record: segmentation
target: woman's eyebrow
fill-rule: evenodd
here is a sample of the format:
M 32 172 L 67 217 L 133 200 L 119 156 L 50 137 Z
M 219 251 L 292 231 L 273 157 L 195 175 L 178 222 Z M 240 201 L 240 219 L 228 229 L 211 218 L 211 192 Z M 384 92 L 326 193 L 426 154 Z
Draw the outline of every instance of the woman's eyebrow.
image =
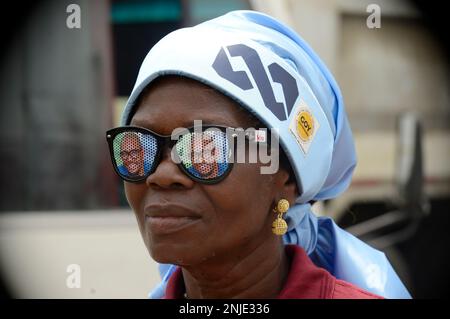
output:
M 142 127 L 146 128 L 151 129 L 154 127 L 154 123 L 151 121 L 144 119 L 140 119 L 132 118 L 129 125 Z
M 161 126 L 162 122 L 157 124 L 154 121 L 145 119 L 135 119 L 137 120 L 132 119 L 131 124 L 135 126 L 138 126 L 146 128 L 153 130 Z M 239 125 L 233 124 L 228 121 L 224 121 L 223 119 L 197 119 L 199 120 L 195 120 L 195 121 L 199 121 L 201 120 L 201 124 L 204 125 L 216 125 L 232 127 L 240 127 Z M 195 123 L 194 120 L 183 120 L 183 121 L 179 123 L 175 123 L 178 125 L 173 127 L 175 128 L 174 129 L 178 127 L 182 127 L 186 128 L 193 127 Z

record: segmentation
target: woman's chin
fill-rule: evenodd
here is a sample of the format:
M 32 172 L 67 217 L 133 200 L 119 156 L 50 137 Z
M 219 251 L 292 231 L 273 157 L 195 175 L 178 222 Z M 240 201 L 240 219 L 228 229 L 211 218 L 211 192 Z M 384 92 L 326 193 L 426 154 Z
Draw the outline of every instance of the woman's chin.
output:
M 189 248 L 184 244 L 172 244 L 159 243 L 157 244 L 151 244 L 148 250 L 149 250 L 151 256 L 156 262 L 166 264 L 173 264 L 181 266 L 186 266 L 190 265 L 195 264 L 196 257 L 192 255 L 193 248 Z

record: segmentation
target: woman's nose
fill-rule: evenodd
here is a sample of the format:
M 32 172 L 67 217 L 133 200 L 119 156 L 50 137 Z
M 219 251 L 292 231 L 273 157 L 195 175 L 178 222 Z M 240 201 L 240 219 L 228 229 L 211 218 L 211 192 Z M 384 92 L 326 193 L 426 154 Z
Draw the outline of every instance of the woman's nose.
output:
M 151 175 L 150 174 L 146 180 L 147 186 L 153 188 L 158 189 L 181 189 L 185 188 L 188 189 L 194 187 L 195 182 L 182 172 L 177 165 L 172 161 L 170 152 L 172 151 L 168 148 L 166 148 L 163 153 L 161 160 L 159 164 Z

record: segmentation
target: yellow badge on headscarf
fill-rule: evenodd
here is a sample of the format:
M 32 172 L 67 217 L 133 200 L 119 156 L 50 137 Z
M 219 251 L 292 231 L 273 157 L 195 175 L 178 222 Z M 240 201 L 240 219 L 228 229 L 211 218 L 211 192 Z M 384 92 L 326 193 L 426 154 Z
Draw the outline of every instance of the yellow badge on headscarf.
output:
M 310 112 L 306 110 L 302 110 L 297 114 L 296 119 L 297 127 L 296 127 L 298 135 L 301 139 L 304 142 L 308 142 L 311 138 L 313 134 L 314 130 L 314 119 Z
M 318 121 L 316 120 L 307 104 L 302 100 L 301 100 L 296 109 L 293 113 L 289 127 L 290 132 L 293 134 L 302 150 L 306 155 L 312 142 L 319 125 Z

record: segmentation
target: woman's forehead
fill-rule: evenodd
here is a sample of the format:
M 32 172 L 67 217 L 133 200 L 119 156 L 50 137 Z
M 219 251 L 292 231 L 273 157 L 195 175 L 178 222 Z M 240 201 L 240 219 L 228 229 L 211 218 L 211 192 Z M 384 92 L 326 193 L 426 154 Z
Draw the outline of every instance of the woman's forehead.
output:
M 230 98 L 224 95 L 220 92 L 197 81 L 182 77 L 168 76 L 157 80 L 144 90 L 136 106 L 136 110 L 131 120 L 131 124 L 134 125 L 148 128 L 162 134 L 170 134 L 172 130 L 178 127 L 189 127 L 193 126 L 195 120 L 202 120 L 202 124 L 211 124 L 235 127 L 245 127 L 249 125 L 248 115 L 244 109 Z

